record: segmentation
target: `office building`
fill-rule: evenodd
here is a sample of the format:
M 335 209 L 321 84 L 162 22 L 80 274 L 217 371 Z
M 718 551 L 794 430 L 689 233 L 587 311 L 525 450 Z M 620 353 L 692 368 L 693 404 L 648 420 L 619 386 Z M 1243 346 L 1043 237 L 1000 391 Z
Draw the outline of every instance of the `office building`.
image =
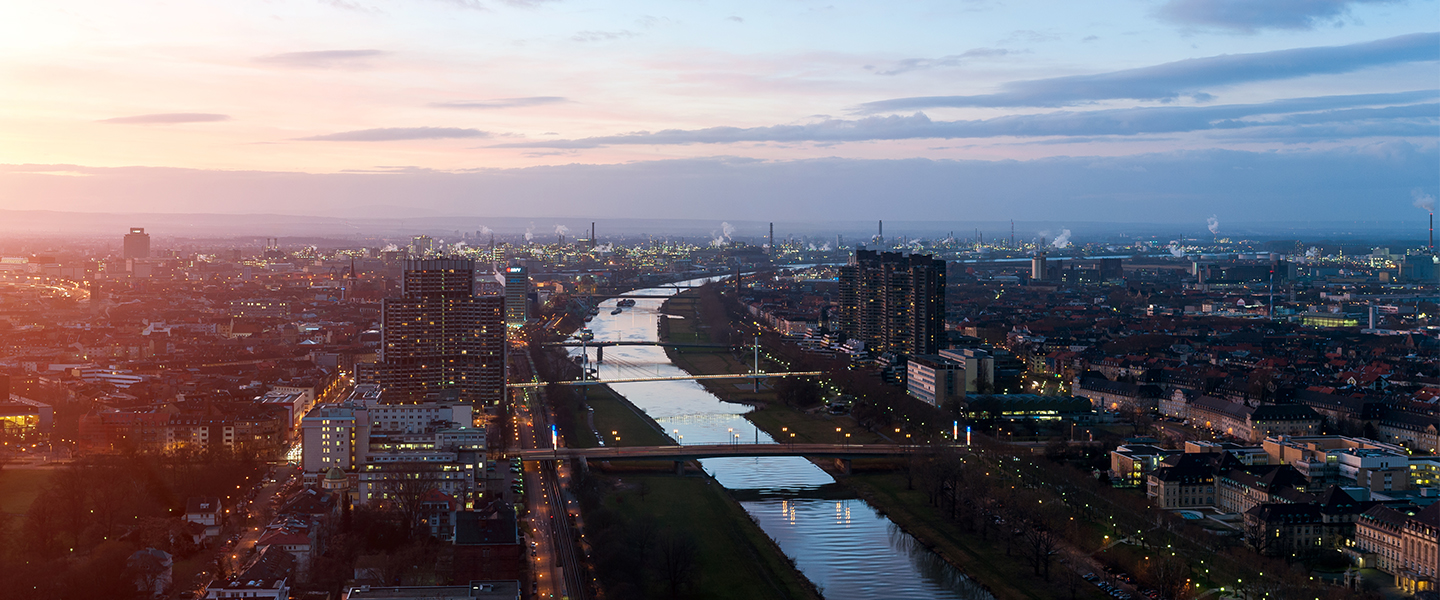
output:
M 122 258 L 127 259 L 146 259 L 150 257 L 150 236 L 146 233 L 144 228 L 130 228 L 130 232 L 124 237 Z
M 849 264 L 841 268 L 839 280 L 840 303 L 837 325 L 847 338 L 862 341 L 872 355 L 887 353 L 916 354 L 934 354 L 938 352 L 943 334 L 945 279 L 945 262 L 925 255 L 857 250 Z
M 964 380 L 964 365 L 939 355 L 913 355 L 907 362 L 907 391 L 911 396 L 934 406 L 942 406 L 952 398 L 963 397 L 965 393 Z
M 503 298 L 474 295 L 474 262 L 467 259 L 407 260 L 401 282 L 401 296 L 382 301 L 382 324 L 378 363 L 360 372 L 362 382 L 379 384 L 388 403 L 413 403 L 433 395 L 466 402 L 498 403 L 503 394 L 505 335 L 502 317 Z
M 505 322 L 508 327 L 521 328 L 528 319 L 528 302 L 529 280 L 526 268 L 517 266 L 506 268 L 503 273 Z

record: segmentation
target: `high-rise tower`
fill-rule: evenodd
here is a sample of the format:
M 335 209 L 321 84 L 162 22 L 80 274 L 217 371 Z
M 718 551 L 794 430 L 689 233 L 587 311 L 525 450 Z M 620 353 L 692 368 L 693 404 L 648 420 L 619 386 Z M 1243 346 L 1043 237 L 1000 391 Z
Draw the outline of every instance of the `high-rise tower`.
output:
M 945 262 L 926 255 L 858 250 L 850 263 L 841 268 L 839 280 L 840 303 L 837 324 L 847 338 L 861 340 L 872 353 L 934 354 L 940 349 L 944 326 Z
M 523 327 L 528 319 L 528 303 L 529 281 L 527 270 L 523 267 L 517 267 L 506 268 L 503 273 L 505 322 L 508 327 L 516 328 Z
M 138 228 L 132 227 L 124 237 L 122 258 L 127 259 L 147 259 L 150 255 L 150 236 L 146 233 L 144 228 Z
M 392 403 L 417 402 L 429 395 L 449 392 L 457 395 L 459 400 L 493 403 L 502 399 L 504 383 L 505 329 L 503 319 L 504 300 L 499 296 L 474 296 L 474 262 L 467 259 L 406 260 L 401 283 L 401 296 L 382 301 L 382 338 L 378 364 L 362 373 L 361 381 L 382 385 L 385 401 Z

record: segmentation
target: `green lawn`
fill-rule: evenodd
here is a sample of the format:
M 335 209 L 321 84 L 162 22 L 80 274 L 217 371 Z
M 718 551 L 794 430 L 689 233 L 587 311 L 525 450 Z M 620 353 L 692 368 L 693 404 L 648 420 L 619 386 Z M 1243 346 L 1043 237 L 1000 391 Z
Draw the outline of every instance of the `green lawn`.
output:
M 698 542 L 698 573 L 695 597 L 739 600 L 801 598 L 813 598 L 798 573 L 782 556 L 779 550 L 751 520 L 739 505 L 726 495 L 723 489 L 708 478 L 629 474 L 624 476 L 625 490 L 611 495 L 606 501 L 608 507 L 626 516 L 628 520 L 643 519 L 654 522 L 660 532 L 686 532 Z M 652 591 L 663 591 L 664 581 L 654 581 Z M 647 490 L 642 500 L 638 489 L 643 485 Z
M 51 469 L 6 469 L 0 472 L 0 512 L 17 514 L 21 515 L 25 514 L 42 489 L 48 481 L 52 473 Z
M 636 414 L 626 401 L 606 386 L 590 386 L 588 392 L 588 404 L 594 411 L 595 429 L 604 437 L 606 445 L 647 446 L 674 445 L 670 437 L 661 433 L 645 419 Z M 579 423 L 586 423 L 584 415 L 580 415 Z M 620 439 L 618 445 L 615 439 L 617 435 Z

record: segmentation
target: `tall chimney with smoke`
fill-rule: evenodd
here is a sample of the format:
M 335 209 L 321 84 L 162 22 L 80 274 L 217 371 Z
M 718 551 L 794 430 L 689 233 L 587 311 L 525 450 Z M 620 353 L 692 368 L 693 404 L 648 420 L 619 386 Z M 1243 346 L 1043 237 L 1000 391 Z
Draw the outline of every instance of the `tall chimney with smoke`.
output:
M 1434 230 L 1433 225 L 1433 211 L 1429 215 L 1429 243 L 1428 247 L 1431 254 L 1434 255 L 1434 238 L 1433 234 Z
M 776 256 L 775 244 L 774 237 L 774 232 L 773 221 L 769 225 L 769 253 L 772 257 Z
M 596 237 L 595 221 L 591 223 L 591 248 L 594 249 L 598 244 Z
M 882 249 L 884 240 L 883 235 L 883 220 L 878 220 L 878 232 L 877 243 Z

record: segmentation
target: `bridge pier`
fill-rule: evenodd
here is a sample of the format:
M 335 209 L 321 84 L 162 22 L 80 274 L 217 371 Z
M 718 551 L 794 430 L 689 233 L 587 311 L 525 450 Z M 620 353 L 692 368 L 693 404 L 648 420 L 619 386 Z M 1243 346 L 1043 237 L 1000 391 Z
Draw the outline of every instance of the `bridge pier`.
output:
M 603 364 L 603 352 L 604 346 L 596 346 L 596 365 Z
M 837 467 L 843 475 L 850 475 L 852 471 L 852 463 L 851 459 L 845 458 L 836 458 L 835 461 Z
M 679 460 L 674 461 L 675 471 L 676 476 L 683 476 L 685 473 L 685 461 Z
M 578 464 L 582 473 L 588 473 L 588 462 L 585 456 L 580 456 L 578 459 Z

